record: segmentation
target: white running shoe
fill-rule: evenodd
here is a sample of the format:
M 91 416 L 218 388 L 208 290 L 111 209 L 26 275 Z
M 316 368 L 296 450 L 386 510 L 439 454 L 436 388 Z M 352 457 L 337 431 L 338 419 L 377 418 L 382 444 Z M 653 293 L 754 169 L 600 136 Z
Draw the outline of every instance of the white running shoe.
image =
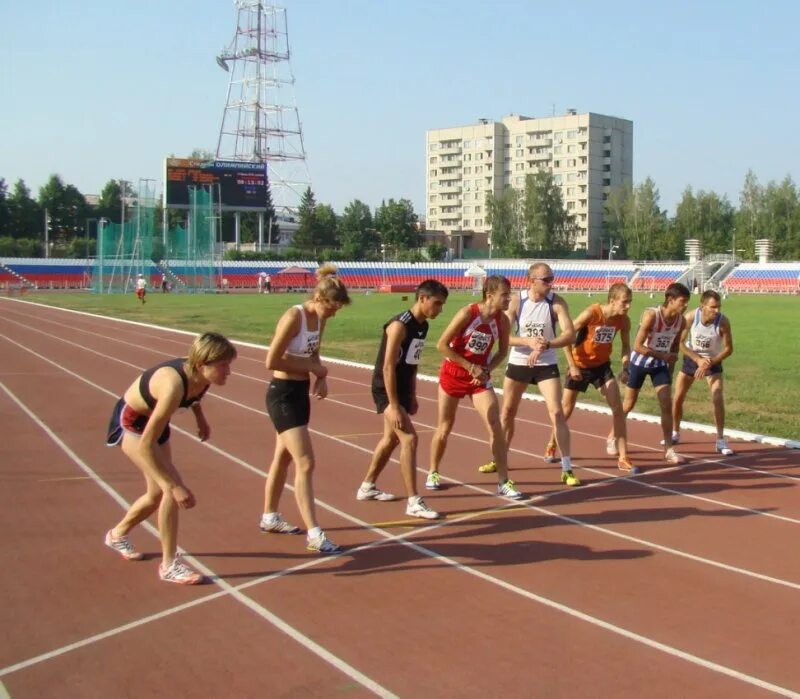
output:
M 259 527 L 261 532 L 266 533 L 297 534 L 302 531 L 299 527 L 292 525 L 282 518 L 279 513 L 276 513 L 270 517 L 262 516 Z
M 135 550 L 135 549 L 126 536 L 114 538 L 110 529 L 105 536 L 105 544 L 112 549 L 119 553 L 124 559 L 129 561 L 134 560 L 143 560 L 143 554 Z
M 618 451 L 615 438 L 611 438 L 607 439 L 606 446 L 606 454 L 613 456 L 618 456 Z
M 687 463 L 687 458 L 680 454 L 675 451 L 674 448 L 670 448 L 666 453 L 664 458 L 667 463 L 673 465 L 682 465 Z
M 358 488 L 356 498 L 360 501 L 372 500 L 381 501 L 392 501 L 396 499 L 395 495 L 378 489 L 374 484 L 369 489 L 365 489 L 362 485 Z
M 441 479 L 440 474 L 436 471 L 429 473 L 426 479 L 425 488 L 431 490 L 439 490 L 441 487 Z
M 715 446 L 716 452 L 721 454 L 725 456 L 731 456 L 735 454 L 734 450 L 733 450 L 728 446 L 727 442 L 724 438 L 716 440 L 716 444 Z
M 319 536 L 313 539 L 307 539 L 307 550 L 314 551 L 323 554 L 337 554 L 343 551 L 342 547 L 337 545 L 327 538 L 323 531 Z
M 441 517 L 440 513 L 433 510 L 427 506 L 422 497 L 417 496 L 415 500 L 407 505 L 406 510 L 406 515 L 426 519 L 437 519 Z
M 504 482 L 498 484 L 497 491 L 498 495 L 510 498 L 516 500 L 520 500 L 525 498 L 525 495 L 517 489 L 513 481 L 509 479 Z
M 159 576 L 162 581 L 186 585 L 201 584 L 204 580 L 204 576 L 188 567 L 180 559 L 180 555 L 176 557 L 166 569 L 162 563 L 159 567 Z
M 674 445 L 680 443 L 680 433 L 678 432 L 674 432 L 673 431 L 671 440 L 672 439 L 671 443 Z M 659 443 L 661 446 L 665 446 L 665 442 L 662 438 Z

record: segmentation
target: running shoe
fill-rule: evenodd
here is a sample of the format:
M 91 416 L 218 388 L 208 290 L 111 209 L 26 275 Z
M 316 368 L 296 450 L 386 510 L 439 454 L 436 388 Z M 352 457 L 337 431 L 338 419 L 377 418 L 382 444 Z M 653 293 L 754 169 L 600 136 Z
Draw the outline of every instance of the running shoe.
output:
M 496 472 L 496 463 L 492 460 L 478 467 L 479 473 L 490 474 Z
M 356 498 L 360 501 L 370 500 L 383 501 L 392 501 L 396 499 L 393 494 L 380 490 L 374 484 L 367 489 L 362 486 L 358 487 Z
M 497 491 L 498 495 L 516 500 L 520 500 L 526 497 L 523 493 L 518 490 L 512 480 L 509 479 L 504 482 L 498 484 Z
M 261 532 L 266 533 L 294 534 L 298 534 L 302 531 L 299 527 L 292 525 L 282 518 L 279 513 L 276 513 L 270 517 L 262 516 L 259 527 Z
M 665 461 L 672 465 L 681 465 L 687 463 L 687 459 L 682 455 L 676 452 L 674 448 L 670 448 L 665 454 Z
M 562 483 L 570 487 L 580 486 L 581 484 L 580 480 L 575 476 L 571 469 L 569 470 L 562 470 L 561 477 Z
M 543 460 L 548 463 L 554 463 L 558 461 L 557 450 L 557 444 L 554 442 L 549 442 L 546 446 L 544 455 Z
M 618 456 L 618 451 L 615 438 L 611 438 L 606 440 L 606 454 L 613 456 Z
M 408 504 L 406 508 L 406 515 L 426 519 L 437 519 L 441 517 L 440 513 L 433 510 L 427 506 L 422 497 L 417 496 L 413 502 Z
M 126 560 L 130 561 L 143 559 L 143 554 L 135 550 L 135 549 L 126 536 L 114 538 L 110 529 L 105 536 L 105 545 L 106 545 L 117 552 Z
M 725 456 L 731 456 L 736 453 L 728 446 L 727 442 L 724 438 L 716 440 L 716 444 L 715 446 L 716 452 L 721 454 Z
M 162 563 L 159 567 L 159 576 L 162 581 L 185 585 L 192 585 L 201 583 L 204 579 L 203 575 L 193 570 L 180 561 L 180 557 L 178 555 L 166 569 Z
M 320 535 L 313 539 L 307 539 L 307 550 L 317 552 L 323 554 L 336 554 L 341 553 L 343 549 L 327 538 L 323 531 Z
M 425 487 L 430 490 L 439 490 L 441 487 L 441 479 L 440 475 L 437 470 L 429 473 L 426 479 Z
M 618 458 L 618 469 L 631 475 L 635 475 L 641 473 L 641 469 L 633 465 L 630 460 L 626 457 L 627 458 Z
M 673 432 L 671 437 L 672 441 L 672 445 L 680 443 L 680 433 L 678 432 Z M 665 446 L 665 442 L 663 438 L 659 443 L 661 446 Z

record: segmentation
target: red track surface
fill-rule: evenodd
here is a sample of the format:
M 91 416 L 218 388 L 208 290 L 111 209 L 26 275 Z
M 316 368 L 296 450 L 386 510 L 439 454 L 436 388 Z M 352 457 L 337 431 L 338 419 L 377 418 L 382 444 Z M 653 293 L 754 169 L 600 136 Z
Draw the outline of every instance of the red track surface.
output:
M 141 369 L 187 350 L 187 335 L 4 300 L 0 305 L 0 478 L 2 599 L 0 610 L 0 697 L 161 697 L 347 696 L 742 697 L 800 693 L 800 670 L 794 660 L 796 618 L 800 617 L 800 561 L 795 553 L 800 452 L 736 442 L 737 457 L 716 459 L 709 436 L 688 434 L 680 450 L 694 458 L 688 467 L 662 468 L 656 426 L 633 421 L 630 428 L 634 461 L 651 470 L 643 476 L 622 479 L 603 450 L 608 417 L 577 410 L 571 422 L 576 470 L 586 485 L 566 492 L 558 482 L 558 469 L 538 458 L 548 431 L 542 403 L 523 402 L 511 457 L 514 480 L 533 500 L 513 505 L 495 496 L 493 477 L 478 474 L 475 466 L 488 458 L 484 431 L 472 407 L 464 402 L 442 467 L 449 487 L 426 498 L 448 517 L 437 523 L 408 522 L 402 502 L 357 502 L 354 496 L 381 428 L 369 395 L 366 370 L 334 365 L 329 399 L 314 404 L 312 423 L 318 462 L 315 481 L 321 524 L 347 552 L 325 559 L 305 551 L 303 537 L 259 535 L 264 473 L 275 437 L 262 406 L 267 377 L 262 350 L 243 346 L 228 385 L 211 391 L 204 404 L 213 430 L 210 446 L 191 437 L 192 415 L 181 415 L 172 423 L 176 461 L 198 500 L 198 508 L 181 514 L 180 544 L 213 581 L 191 589 L 157 581 L 158 540 L 144 528 L 133 533 L 133 542 L 149 554 L 145 562 L 125 563 L 103 545 L 103 535 L 142 489 L 142 477 L 118 450 L 103 446 L 104 429 L 113 401 Z M 425 469 L 435 413 L 435 383 L 420 382 L 420 467 Z M 379 484 L 387 490 L 403 491 L 395 461 Z M 287 520 L 300 522 L 290 491 L 280 504 Z

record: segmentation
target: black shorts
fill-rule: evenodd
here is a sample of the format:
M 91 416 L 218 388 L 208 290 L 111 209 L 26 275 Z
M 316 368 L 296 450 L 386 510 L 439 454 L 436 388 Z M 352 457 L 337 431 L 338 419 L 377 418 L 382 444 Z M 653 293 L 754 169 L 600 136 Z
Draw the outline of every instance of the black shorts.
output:
M 141 436 L 149 420 L 149 416 L 137 413 L 125 403 L 124 398 L 120 398 L 114 406 L 107 430 L 106 442 L 107 446 L 117 446 L 121 443 L 125 431 Z M 169 422 L 157 440 L 159 445 L 163 445 L 169 440 L 171 431 Z
M 560 372 L 557 364 L 529 367 L 525 365 L 508 364 L 506 370 L 505 377 L 521 383 L 532 384 L 537 384 L 542 381 L 554 378 L 560 378 Z
M 609 361 L 603 364 L 595 367 L 581 368 L 581 379 L 576 380 L 567 375 L 565 381 L 564 388 L 573 391 L 585 392 L 590 384 L 599 389 L 615 378 Z
M 672 381 L 672 376 L 669 366 L 649 367 L 643 367 L 630 363 L 628 366 L 629 375 L 628 377 L 627 386 L 632 389 L 641 389 L 647 376 L 650 376 L 653 386 L 656 387 L 662 385 L 671 385 Z
M 269 385 L 266 396 L 266 406 L 267 412 L 278 434 L 290 429 L 308 424 L 310 419 L 310 380 L 294 380 L 273 378 Z
M 698 368 L 698 366 L 693 360 L 688 357 L 684 356 L 681 371 L 683 373 L 693 377 Z M 723 372 L 722 363 L 714 364 L 710 367 L 708 374 L 709 375 L 721 374 Z
M 376 412 L 380 414 L 384 413 L 389 404 L 389 400 L 387 394 L 384 392 L 373 390 L 372 391 L 372 395 L 376 408 Z M 411 394 L 408 392 L 402 392 L 398 397 L 400 405 L 409 413 L 411 409 Z

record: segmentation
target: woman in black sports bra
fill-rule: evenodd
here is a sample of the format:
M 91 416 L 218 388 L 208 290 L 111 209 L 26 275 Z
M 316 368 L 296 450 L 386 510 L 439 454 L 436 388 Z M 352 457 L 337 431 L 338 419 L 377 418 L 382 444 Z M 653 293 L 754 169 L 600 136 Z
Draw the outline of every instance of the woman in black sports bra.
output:
M 178 508 L 192 508 L 195 504 L 194 496 L 184 483 L 173 462 L 169 440 L 171 416 L 180 408 L 192 407 L 197 423 L 197 434 L 202 442 L 210 437 L 210 428 L 203 413 L 200 400 L 211 385 L 224 385 L 231 371 L 231 364 L 238 354 L 235 348 L 225 337 L 216 333 L 204 333 L 193 342 L 187 358 L 169 360 L 147 370 L 131 384 L 114 408 L 106 440 L 109 446 L 121 445 L 122 451 L 144 474 L 147 490 L 130 508 L 123 519 L 106 534 L 105 543 L 127 560 L 141 560 L 142 554 L 136 551 L 127 539 L 129 531 L 158 510 L 158 524 L 162 548 L 162 560 L 159 573 L 161 580 L 182 584 L 195 584 L 202 581 L 202 576 L 181 562 L 177 555 Z

